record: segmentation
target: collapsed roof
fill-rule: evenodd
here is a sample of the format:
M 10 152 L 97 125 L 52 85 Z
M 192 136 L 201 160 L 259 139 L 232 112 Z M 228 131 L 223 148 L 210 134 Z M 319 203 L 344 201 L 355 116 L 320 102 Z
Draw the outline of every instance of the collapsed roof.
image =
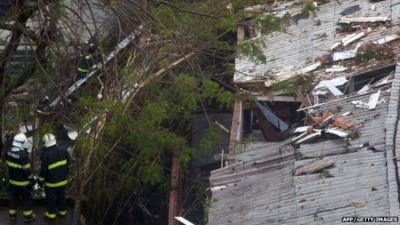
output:
M 230 155 L 230 164 L 211 173 L 210 182 L 212 194 L 208 225 L 303 224 L 342 224 L 343 216 L 400 216 L 400 183 L 398 164 L 400 157 L 398 133 L 400 85 L 400 65 L 398 61 L 400 42 L 400 1 L 331 1 L 319 5 L 313 16 L 293 21 L 285 33 L 277 31 L 266 38 L 266 47 L 263 51 L 267 58 L 266 64 L 257 64 L 244 57 L 237 58 L 235 80 L 237 85 L 261 84 L 267 89 L 277 82 L 291 79 L 308 74 L 313 83 L 313 88 L 307 93 L 303 93 L 302 107 L 297 110 L 306 112 L 307 116 L 304 126 L 291 128 L 292 134 L 290 138 L 280 142 L 255 142 L 247 144 L 242 151 Z M 274 7 L 278 16 L 288 12 L 292 15 L 300 14 L 303 6 L 296 1 L 290 1 Z M 374 52 L 384 53 L 381 57 L 370 53 Z M 233 124 L 232 129 L 239 129 Z M 269 76 L 275 77 L 272 82 Z
M 241 56 L 236 60 L 234 82 L 238 84 L 253 82 L 266 82 L 265 86 L 270 86 L 273 82 L 285 80 L 299 74 L 312 72 L 317 75 L 325 74 L 329 66 L 341 64 L 347 69 L 343 71 L 334 71 L 336 76 L 364 71 L 384 64 L 385 60 L 372 63 L 356 63 L 354 50 L 360 48 L 361 43 L 366 44 L 370 41 L 379 45 L 389 45 L 395 54 L 400 51 L 399 41 L 400 5 L 399 1 L 382 1 L 375 3 L 359 0 L 355 1 L 331 1 L 321 5 L 312 13 L 316 14 L 307 18 L 302 18 L 296 21 L 292 19 L 292 24 L 286 28 L 286 32 L 274 32 L 265 39 L 266 47 L 261 50 L 266 57 L 266 63 L 255 63 L 249 57 Z M 276 7 L 277 15 L 289 14 L 294 18 L 302 12 L 302 1 L 291 1 Z M 350 14 L 342 15 L 343 11 L 356 5 L 361 9 Z M 322 57 L 331 54 L 329 62 L 324 62 Z M 264 37 L 260 36 L 247 41 Z

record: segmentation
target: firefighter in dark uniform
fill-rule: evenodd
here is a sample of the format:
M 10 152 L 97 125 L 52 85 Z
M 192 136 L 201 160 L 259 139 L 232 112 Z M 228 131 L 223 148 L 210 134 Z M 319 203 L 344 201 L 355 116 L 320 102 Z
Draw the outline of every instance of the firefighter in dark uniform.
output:
M 79 63 L 78 72 L 76 79 L 77 80 L 83 79 L 89 73 L 95 70 L 97 66 L 96 65 L 97 58 L 96 55 L 97 48 L 94 42 L 93 41 L 88 44 L 87 45 L 87 51 L 85 54 L 81 55 Z
M 9 215 L 11 220 L 16 220 L 17 216 L 17 209 L 20 202 L 22 205 L 24 218 L 26 222 L 33 221 L 36 217 L 32 210 L 32 203 L 31 192 L 33 183 L 33 179 L 31 167 L 27 151 L 23 147 L 23 145 L 27 139 L 23 133 L 18 133 L 20 134 L 15 135 L 11 148 L 7 151 L 6 158 L 6 164 L 8 168 L 9 174 L 9 190 L 10 198 Z
M 42 151 L 41 156 L 41 170 L 39 176 L 39 181 L 45 188 L 47 211 L 44 215 L 45 218 L 50 220 L 54 219 L 58 216 L 65 216 L 67 212 L 67 204 L 65 196 L 65 189 L 68 182 L 67 176 L 68 172 L 68 167 L 70 162 L 70 158 L 66 148 L 61 147 L 57 146 L 56 137 L 52 134 L 45 134 L 43 138 L 43 142 L 45 143 L 45 147 Z

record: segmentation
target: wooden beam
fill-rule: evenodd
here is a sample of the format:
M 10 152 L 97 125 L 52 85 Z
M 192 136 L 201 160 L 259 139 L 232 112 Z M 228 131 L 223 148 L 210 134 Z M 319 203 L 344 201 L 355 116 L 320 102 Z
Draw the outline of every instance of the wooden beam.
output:
M 237 40 L 240 41 L 244 40 L 245 36 L 245 28 L 242 26 L 238 26 L 237 33 Z
M 233 155 L 235 153 L 235 149 L 238 143 L 240 143 L 242 137 L 243 123 L 243 105 L 242 100 L 238 99 L 237 99 L 234 106 L 233 116 L 231 130 L 230 135 L 229 154 L 229 155 Z
M 177 221 L 175 219 L 176 216 L 178 216 L 179 201 L 179 197 L 180 177 L 180 164 L 178 159 L 176 155 L 174 154 L 172 162 L 171 175 L 171 188 L 169 200 L 169 206 L 168 221 L 168 225 L 177 225 Z

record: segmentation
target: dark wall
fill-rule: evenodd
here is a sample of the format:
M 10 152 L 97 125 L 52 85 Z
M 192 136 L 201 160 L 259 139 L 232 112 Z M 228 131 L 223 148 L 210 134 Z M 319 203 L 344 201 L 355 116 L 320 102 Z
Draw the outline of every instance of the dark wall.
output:
M 228 152 L 229 142 L 229 134 L 222 130 L 222 136 L 221 141 L 214 146 L 214 149 L 211 153 L 203 154 L 199 157 L 195 158 L 192 162 L 192 166 L 197 166 L 201 167 L 217 163 L 219 161 L 214 159 L 214 155 L 220 154 L 222 149 L 224 149 L 226 154 Z M 209 125 L 207 118 L 204 114 L 198 114 L 195 118 L 193 122 L 192 137 L 192 146 L 196 146 L 204 135 L 205 135 Z M 211 113 L 207 115 L 211 124 L 217 121 L 229 130 L 231 126 L 232 120 L 232 113 Z

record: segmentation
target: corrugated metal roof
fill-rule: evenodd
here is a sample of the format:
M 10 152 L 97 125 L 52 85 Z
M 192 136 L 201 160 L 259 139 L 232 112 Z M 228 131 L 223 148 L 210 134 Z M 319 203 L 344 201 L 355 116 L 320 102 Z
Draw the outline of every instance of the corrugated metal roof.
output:
M 391 165 L 392 160 L 391 153 L 392 149 L 388 143 L 386 130 L 396 117 L 386 117 L 390 115 L 389 108 L 398 116 L 398 110 L 388 106 L 398 100 L 400 88 L 400 66 L 399 66 L 390 92 L 381 91 L 380 102 L 374 110 L 356 108 L 350 101 L 361 100 L 367 101 L 372 93 L 350 97 L 342 97 L 343 99 L 314 108 L 313 113 L 333 111 L 338 115 L 351 110 L 351 115 L 344 118 L 352 121 L 359 130 L 360 136 L 352 140 L 321 138 L 314 143 L 302 144 L 296 148 L 287 142 L 277 143 L 264 147 L 259 143 L 255 146 L 250 146 L 249 150 L 236 155 L 237 163 L 231 165 L 212 172 L 210 182 L 213 188 L 211 206 L 209 212 L 209 225 L 220 225 L 303 224 L 342 224 L 342 216 L 379 216 L 400 215 L 391 209 L 393 196 L 397 196 L 397 184 L 393 184 L 394 171 Z M 335 162 L 334 166 L 316 174 L 294 176 L 295 168 L 320 158 L 329 159 Z M 368 143 L 376 149 L 359 148 L 361 144 Z
M 342 224 L 342 216 L 400 216 L 399 191 L 400 187 L 399 171 L 395 157 L 400 155 L 400 132 L 399 114 L 400 85 L 400 64 L 395 62 L 396 58 L 382 61 L 372 61 L 365 63 L 346 62 L 345 66 L 351 66 L 351 70 L 337 73 L 338 76 L 352 76 L 359 73 L 370 71 L 372 67 L 379 67 L 396 64 L 396 68 L 392 84 L 381 88 L 379 102 L 375 109 L 357 108 L 351 101 L 367 101 L 377 90 L 360 95 L 352 94 L 339 97 L 309 108 L 307 112 L 312 115 L 329 111 L 339 115 L 351 111 L 350 115 L 341 117 L 354 123 L 358 134 L 348 139 L 330 136 L 321 137 L 312 142 L 303 143 L 298 146 L 291 145 L 290 140 L 277 143 L 259 143 L 247 146 L 247 150 L 233 156 L 235 163 L 212 172 L 210 179 L 212 190 L 212 199 L 209 211 L 209 225 L 250 225 L 283 224 L 293 225 L 308 224 Z M 384 26 L 374 28 L 374 31 L 362 40 L 376 40 L 386 35 L 398 32 L 400 21 L 400 0 L 389 0 L 373 3 L 366 1 L 357 0 L 353 1 L 332 1 L 321 6 L 315 18 L 300 20 L 298 24 L 290 26 L 287 33 L 274 33 L 267 41 L 267 47 L 264 51 L 269 61 L 264 65 L 256 65 L 242 59 L 237 61 L 237 69 L 248 72 L 264 80 L 263 74 L 273 70 L 278 71 L 291 66 L 298 69 L 308 65 L 309 59 L 327 53 L 332 45 L 344 37 L 335 33 L 340 12 L 349 6 L 358 5 L 362 8 L 356 12 L 355 16 L 389 16 L 396 26 L 388 28 Z M 298 167 L 322 158 L 335 161 L 335 165 L 317 173 L 295 176 L 294 171 Z M 399 56 L 400 42 L 390 46 L 396 55 Z M 299 13 L 300 7 L 295 5 L 288 10 Z M 312 26 L 316 18 L 322 21 L 320 26 Z M 383 71 L 377 71 L 377 76 L 382 75 Z M 371 9 L 372 4 L 376 7 L 375 11 Z M 315 74 L 320 75 L 321 71 Z
M 380 26 L 372 28 L 372 32 L 360 41 L 372 41 L 377 40 L 388 34 L 394 34 L 400 31 L 400 17 L 398 12 L 400 0 L 389 0 L 378 2 L 373 4 L 368 1 L 362 0 L 358 0 L 352 1 L 348 0 L 346 1 L 331 1 L 320 6 L 315 15 L 305 19 L 299 19 L 298 24 L 294 24 L 288 27 L 286 32 L 275 32 L 265 38 L 266 47 L 262 50 L 267 59 L 266 63 L 258 64 L 245 57 L 237 58 L 235 67 L 236 71 L 234 78 L 234 82 L 261 80 L 268 80 L 269 76 L 279 74 L 275 79 L 280 80 L 286 79 L 288 75 L 288 70 L 293 70 L 300 69 L 311 64 L 316 58 L 328 53 L 333 45 L 343 39 L 347 34 L 337 34 L 335 30 L 338 27 L 337 22 L 342 16 L 340 12 L 349 7 L 356 5 L 360 5 L 361 9 L 350 16 L 362 16 L 366 17 L 377 16 L 389 16 L 393 26 Z M 353 66 L 352 71 L 356 71 L 358 68 L 371 67 L 385 62 L 366 63 L 359 67 L 354 62 L 350 62 L 350 65 Z M 287 9 L 292 16 L 301 12 L 302 5 L 299 4 Z M 400 45 L 398 40 L 393 44 L 393 50 L 397 53 Z M 350 48 L 354 48 L 358 41 L 350 44 Z M 375 5 L 375 10 L 371 9 L 371 5 Z

